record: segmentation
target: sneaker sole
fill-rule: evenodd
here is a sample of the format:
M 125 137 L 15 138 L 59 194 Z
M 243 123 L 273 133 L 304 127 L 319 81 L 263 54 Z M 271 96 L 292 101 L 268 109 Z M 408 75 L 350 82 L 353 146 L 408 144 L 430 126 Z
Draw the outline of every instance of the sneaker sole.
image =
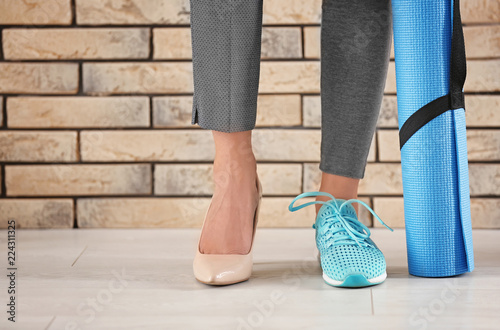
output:
M 383 272 L 385 273 L 377 277 L 371 279 L 367 279 L 363 274 L 357 274 L 349 275 L 344 281 L 340 281 L 334 280 L 329 277 L 323 272 L 323 278 L 326 283 L 332 286 L 339 287 L 363 287 L 376 285 L 384 282 L 387 276 L 387 272 Z

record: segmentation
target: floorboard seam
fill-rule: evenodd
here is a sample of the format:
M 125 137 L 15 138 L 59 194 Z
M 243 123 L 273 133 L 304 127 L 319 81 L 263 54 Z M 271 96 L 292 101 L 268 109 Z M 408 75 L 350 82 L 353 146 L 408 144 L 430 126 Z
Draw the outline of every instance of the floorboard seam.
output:
M 44 330 L 48 330 L 49 329 L 51 325 L 54 321 L 56 318 L 56 316 L 53 316 L 53 317 L 45 328 Z
M 371 315 L 374 315 L 374 310 L 373 295 L 373 291 L 370 287 L 370 291 L 371 307 Z
M 75 266 L 74 265 L 81 256 L 85 251 L 86 250 L 88 246 L 85 246 L 85 248 L 83 250 L 78 256 L 72 264 L 71 267 Z

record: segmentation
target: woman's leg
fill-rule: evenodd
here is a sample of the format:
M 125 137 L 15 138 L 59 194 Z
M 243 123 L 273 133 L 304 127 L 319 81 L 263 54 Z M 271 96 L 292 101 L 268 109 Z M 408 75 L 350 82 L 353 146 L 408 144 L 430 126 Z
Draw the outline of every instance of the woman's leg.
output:
M 322 180 L 320 190 L 331 193 L 335 197 L 344 199 L 357 198 L 359 180 L 364 177 L 367 158 L 371 143 L 376 127 L 384 90 L 390 53 L 392 26 L 390 0 L 323 0 L 322 9 L 321 38 L 321 86 L 322 132 L 320 170 L 322 171 Z M 317 200 L 328 200 L 323 197 L 318 197 Z M 354 203 L 356 210 L 358 205 Z
M 255 127 L 257 98 L 260 69 L 261 38 L 262 24 L 262 0 L 191 0 L 192 59 L 193 63 L 194 91 L 192 117 L 192 125 L 197 123 L 203 128 L 229 133 L 250 130 Z
M 255 127 L 260 61 L 262 13 L 262 0 L 243 1 L 225 0 L 191 0 L 191 23 L 193 58 L 194 92 L 192 115 L 192 124 L 199 124 L 200 128 L 212 130 L 216 151 L 213 170 L 215 185 L 210 208 L 207 214 L 200 242 L 200 252 L 208 254 L 246 254 L 250 250 L 255 209 L 258 201 L 258 194 L 256 184 L 256 163 L 251 144 L 251 131 Z

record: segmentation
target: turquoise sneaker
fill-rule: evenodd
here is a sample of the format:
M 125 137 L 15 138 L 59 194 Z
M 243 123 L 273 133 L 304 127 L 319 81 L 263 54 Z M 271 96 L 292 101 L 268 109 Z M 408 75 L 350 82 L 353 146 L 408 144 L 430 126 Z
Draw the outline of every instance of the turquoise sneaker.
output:
M 329 193 L 316 191 L 303 193 L 294 198 L 288 209 L 293 212 L 312 204 L 324 204 L 320 209 L 313 227 L 316 231 L 316 244 L 320 254 L 320 260 L 323 271 L 323 279 L 327 284 L 338 287 L 364 287 L 382 283 L 387 278 L 385 257 L 370 237 L 370 230 L 358 220 L 355 209 L 351 204 L 355 202 L 362 204 L 373 214 L 375 218 L 387 228 L 392 231 L 366 203 L 357 199 L 336 199 Z M 319 195 L 331 197 L 331 201 L 313 201 L 294 207 L 293 205 L 298 199 L 306 197 L 319 196 Z

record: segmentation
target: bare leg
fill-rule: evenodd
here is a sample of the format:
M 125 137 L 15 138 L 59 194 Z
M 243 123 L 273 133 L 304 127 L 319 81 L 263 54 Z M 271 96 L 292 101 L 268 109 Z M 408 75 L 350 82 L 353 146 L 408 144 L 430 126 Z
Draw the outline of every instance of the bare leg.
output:
M 216 149 L 213 171 L 215 185 L 211 205 L 206 218 L 200 241 L 200 252 L 210 254 L 247 254 L 250 248 L 253 229 L 253 221 L 258 199 L 258 193 L 256 183 L 256 163 L 251 144 L 251 130 L 255 127 L 261 50 L 262 12 L 263 0 L 245 1 L 221 0 L 190 0 L 194 89 L 192 119 L 192 124 L 199 124 L 200 128 L 212 130 Z
M 251 143 L 251 130 L 238 132 L 228 133 L 217 131 L 212 131 L 215 143 L 216 149 L 213 171 L 215 186 L 211 204 L 202 233 L 200 244 L 200 252 L 208 254 L 245 254 L 249 252 L 251 246 L 254 215 L 258 200 L 258 193 L 256 183 L 256 162 Z
M 336 175 L 323 172 L 321 182 L 320 191 L 327 192 L 331 194 L 336 198 L 345 199 L 357 198 L 358 191 L 358 187 L 360 179 L 352 178 L 341 176 Z M 330 199 L 325 196 L 318 196 L 316 200 L 323 201 L 327 201 Z M 356 212 L 358 212 L 358 204 L 353 202 L 352 206 L 356 209 Z M 320 204 L 316 204 L 316 215 L 322 205 Z

